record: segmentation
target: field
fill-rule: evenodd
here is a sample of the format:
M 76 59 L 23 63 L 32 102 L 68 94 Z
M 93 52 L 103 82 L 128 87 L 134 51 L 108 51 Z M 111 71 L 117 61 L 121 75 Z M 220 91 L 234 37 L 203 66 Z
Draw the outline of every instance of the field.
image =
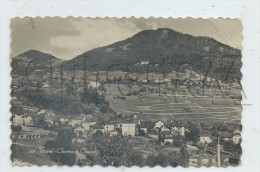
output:
M 52 138 L 47 137 L 43 137 L 45 138 L 35 139 L 18 140 L 12 144 L 12 152 L 14 159 L 12 160 L 16 162 L 14 163 L 17 164 L 24 165 L 25 164 L 30 166 L 35 164 L 40 165 L 47 165 L 45 164 L 52 165 L 60 165 L 52 161 L 51 161 L 49 156 L 47 155 L 49 154 L 40 153 L 39 147 L 44 145 L 47 140 L 51 140 Z
M 126 96 L 126 100 L 116 99 L 111 95 L 108 95 L 106 99 L 109 101 L 111 108 L 120 113 L 127 115 L 133 114 L 144 120 L 174 120 L 199 121 L 207 123 L 216 122 L 240 122 L 241 116 L 241 106 L 234 103 L 238 101 L 232 99 L 217 97 L 207 97 L 179 96 L 174 97 L 165 95 L 151 94 L 146 95 L 138 96 Z M 115 93 L 115 89 L 113 92 Z

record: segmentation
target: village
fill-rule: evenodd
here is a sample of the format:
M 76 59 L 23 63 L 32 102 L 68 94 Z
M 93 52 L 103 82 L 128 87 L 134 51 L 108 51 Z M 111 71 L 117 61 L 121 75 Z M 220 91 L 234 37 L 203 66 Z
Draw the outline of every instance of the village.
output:
M 94 163 L 89 161 L 99 154 L 97 145 L 106 138 L 112 138 L 121 137 L 130 139 L 128 143 L 138 154 L 142 160 L 148 161 L 152 157 L 169 156 L 174 159 L 174 163 L 166 162 L 174 165 L 182 164 L 178 160 L 181 150 L 187 151 L 186 160 L 189 166 L 223 166 L 236 165 L 240 164 L 241 146 L 241 128 L 239 124 L 240 102 L 240 85 L 236 83 L 228 84 L 208 76 L 205 80 L 204 75 L 194 72 L 190 66 L 182 66 L 185 70 L 161 74 L 155 71 L 129 74 L 127 71 L 117 70 L 93 72 L 85 73 L 77 69 L 72 73 L 61 73 L 57 70 L 52 73 L 44 73 L 38 69 L 26 78 L 32 78 L 30 86 L 22 84 L 25 80 L 21 77 L 14 78 L 12 86 L 15 90 L 12 99 L 14 108 L 12 118 L 12 137 L 18 153 L 21 146 L 32 147 L 36 153 L 43 150 L 33 146 L 36 141 L 40 148 L 44 148 L 48 142 L 56 139 L 62 129 L 71 130 L 73 149 L 76 149 L 76 162 L 84 165 Z M 63 101 L 73 102 L 62 108 L 44 108 L 44 100 L 51 102 L 53 97 L 58 99 L 51 104 L 58 103 L 62 106 Z M 145 69 L 148 65 L 157 68 L 162 64 L 152 64 L 147 60 L 142 60 L 133 67 Z M 82 94 L 85 90 L 89 91 L 87 101 L 83 101 Z M 41 157 L 50 163 L 55 163 L 49 156 Z M 24 89 L 32 89 L 29 91 L 22 93 Z M 52 74 L 52 80 L 47 79 Z M 17 113 L 22 107 L 22 113 Z M 19 160 L 14 155 L 14 161 Z M 35 101 L 40 103 L 35 105 Z
M 140 152 L 145 160 L 151 154 L 157 154 L 161 153 L 171 155 L 179 151 L 181 145 L 184 144 L 189 153 L 189 165 L 196 166 L 204 165 L 206 166 L 210 164 L 217 166 L 220 163 L 227 166 L 227 165 L 239 163 L 240 151 L 239 149 L 232 152 L 225 150 L 225 144 L 240 145 L 241 139 L 241 131 L 239 128 L 231 127 L 228 128 L 222 127 L 222 133 L 218 134 L 214 133 L 214 129 L 199 123 L 198 124 L 186 123 L 178 121 L 142 121 L 135 116 L 122 116 L 119 118 L 113 118 L 106 122 L 104 122 L 84 117 L 70 118 L 62 117 L 56 120 L 43 110 L 39 110 L 38 115 L 46 119 L 47 127 L 44 129 L 36 125 L 34 117 L 25 115 L 14 115 L 12 119 L 13 123 L 12 128 L 13 130 L 11 138 L 15 140 L 18 144 L 20 140 L 35 140 L 47 137 L 55 137 L 57 134 L 57 128 L 70 127 L 73 131 L 73 144 L 83 145 L 84 149 L 88 148 L 88 140 L 94 137 L 114 137 L 120 135 L 124 137 L 129 137 L 136 150 Z M 80 157 L 78 161 L 86 161 L 86 151 L 83 153 L 77 152 L 77 157 Z M 144 148 L 143 146 L 143 142 L 154 142 Z M 81 147 L 76 148 L 81 150 Z M 93 150 L 89 151 L 93 153 Z M 157 149 L 157 151 L 152 149 Z

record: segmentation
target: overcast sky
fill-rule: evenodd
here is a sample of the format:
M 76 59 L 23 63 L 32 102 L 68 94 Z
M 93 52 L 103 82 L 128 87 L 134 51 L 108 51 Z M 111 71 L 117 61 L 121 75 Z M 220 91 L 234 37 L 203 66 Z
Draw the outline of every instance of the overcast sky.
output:
M 209 36 L 223 43 L 231 46 L 235 48 L 241 49 L 242 33 L 242 25 L 238 20 L 232 19 L 194 19 L 190 18 L 180 19 L 174 19 L 170 18 L 166 19 L 160 18 L 151 18 L 147 19 L 141 18 L 137 19 L 133 18 L 123 18 L 119 19 L 113 18 L 103 18 L 105 19 L 98 18 L 94 19 L 90 18 L 61 18 L 57 17 L 49 18 L 31 18 L 27 17 L 25 18 L 13 18 L 11 24 L 11 34 L 12 38 L 11 49 L 11 57 L 15 56 L 32 49 L 41 51 L 47 53 L 49 53 L 61 59 L 68 60 L 91 49 L 108 45 L 115 42 L 126 39 L 143 30 L 163 28 L 170 28 L 177 31 L 190 34 L 196 36 Z

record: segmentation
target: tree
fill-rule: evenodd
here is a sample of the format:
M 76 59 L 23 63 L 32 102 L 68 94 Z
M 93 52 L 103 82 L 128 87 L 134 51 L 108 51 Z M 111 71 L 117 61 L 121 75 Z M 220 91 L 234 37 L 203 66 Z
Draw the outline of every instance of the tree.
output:
M 76 157 L 75 153 L 72 153 L 73 151 L 72 145 L 73 131 L 71 128 L 63 128 L 58 131 L 58 135 L 54 140 L 50 140 L 45 143 L 45 149 L 48 150 L 55 150 L 53 153 L 49 154 L 54 161 L 62 164 L 71 166 L 75 164 L 76 158 Z M 71 151 L 71 153 L 62 153 L 62 150 L 67 151 Z
M 190 132 L 186 132 L 185 135 L 187 140 L 195 142 L 195 143 L 198 142 L 198 141 L 200 137 L 200 129 L 196 126 L 190 126 L 189 131 L 190 129 Z
M 151 167 L 153 167 L 157 165 L 159 165 L 163 167 L 169 166 L 169 165 L 174 167 L 178 166 L 177 157 L 173 155 L 166 155 L 162 153 L 159 153 L 157 156 L 153 154 L 152 154 L 147 157 L 146 164 L 147 165 Z
M 99 164 L 103 166 L 111 165 L 114 166 L 120 166 L 122 165 L 127 166 L 138 165 L 135 163 L 137 163 L 135 158 L 141 159 L 141 157 L 137 155 L 129 141 L 129 139 L 130 138 L 119 135 L 117 136 L 107 137 L 97 144 L 97 145 Z
M 242 149 L 240 144 L 236 144 L 232 141 L 227 141 L 229 142 L 225 142 L 221 143 L 223 144 L 223 149 L 228 152 L 235 153 L 241 155 L 242 153 Z
M 188 167 L 189 165 L 189 154 L 185 147 L 184 146 L 183 144 L 180 149 L 179 156 L 179 161 L 180 165 L 184 167 Z
M 173 146 L 177 147 L 181 147 L 181 145 L 183 145 L 185 143 L 182 137 L 178 135 L 178 136 L 174 138 L 173 142 Z
M 142 129 L 139 130 L 139 135 L 141 136 L 145 136 L 146 134 L 144 130 Z
M 157 165 L 161 165 L 159 166 L 165 167 L 169 165 L 169 162 L 167 156 L 161 153 L 160 152 L 157 156 L 153 154 L 149 155 L 147 158 L 147 165 L 151 166 L 152 167 L 156 166 Z
M 131 163 L 131 166 L 137 166 L 141 167 L 145 165 L 145 161 L 143 157 L 139 152 L 133 151 L 134 152 L 130 154 L 129 159 Z
M 207 167 L 211 167 L 213 164 L 213 159 L 211 158 L 209 158 L 209 160 L 207 164 Z
M 22 127 L 19 125 L 16 126 L 12 124 L 11 127 L 11 128 L 13 132 L 17 132 L 22 131 Z
M 47 122 L 46 122 L 44 117 L 42 116 L 36 116 L 35 119 L 35 125 L 36 125 L 43 128 L 44 129 L 48 129 L 48 125 Z
M 199 153 L 197 164 L 198 167 L 199 165 L 199 168 L 202 164 L 202 155 L 203 154 Z
M 102 103 L 104 104 L 100 104 L 99 107 L 101 112 L 104 113 L 108 112 L 110 109 L 108 104 Z
M 195 145 L 199 148 L 197 149 L 204 151 L 206 147 L 206 145 L 201 143 L 197 143 L 199 144 Z
M 169 165 L 169 162 L 167 156 L 161 153 L 157 155 L 154 160 L 154 165 L 159 165 L 163 167 L 165 167 Z
M 98 130 L 94 133 L 93 133 L 92 137 L 94 140 L 99 139 L 101 139 L 103 135 L 103 133 L 99 130 Z

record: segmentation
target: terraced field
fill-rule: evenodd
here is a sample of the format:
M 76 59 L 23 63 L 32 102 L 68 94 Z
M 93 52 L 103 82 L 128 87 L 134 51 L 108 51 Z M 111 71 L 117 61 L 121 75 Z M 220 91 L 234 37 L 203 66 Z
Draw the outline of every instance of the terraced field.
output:
M 197 98 L 193 97 L 168 97 L 164 95 L 159 96 L 157 95 L 147 95 L 145 96 L 127 96 L 125 100 L 117 100 L 110 96 L 106 99 L 110 102 L 110 106 L 117 112 L 128 115 L 133 114 L 137 115 L 140 119 L 161 120 L 172 120 L 176 119 L 179 120 L 202 121 L 206 123 L 217 122 L 240 122 L 241 116 L 241 105 L 234 104 L 234 100 L 229 99 L 206 97 Z

